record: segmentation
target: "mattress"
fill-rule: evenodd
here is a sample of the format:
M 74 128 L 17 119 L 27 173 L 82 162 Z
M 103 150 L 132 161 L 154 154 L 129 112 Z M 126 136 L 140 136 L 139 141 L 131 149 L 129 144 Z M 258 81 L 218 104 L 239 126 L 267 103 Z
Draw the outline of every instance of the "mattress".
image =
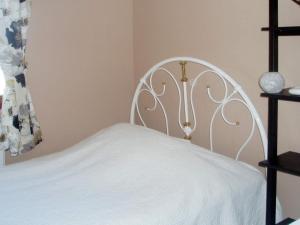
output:
M 252 166 L 246 164 L 212 152 L 183 140 L 171 137 L 159 132 L 143 127 L 127 124 L 118 124 L 101 131 L 78 144 L 59 153 L 17 164 L 8 166 L 0 170 L 0 225 L 7 225 L 263 225 L 265 218 L 265 194 L 266 184 L 264 176 Z

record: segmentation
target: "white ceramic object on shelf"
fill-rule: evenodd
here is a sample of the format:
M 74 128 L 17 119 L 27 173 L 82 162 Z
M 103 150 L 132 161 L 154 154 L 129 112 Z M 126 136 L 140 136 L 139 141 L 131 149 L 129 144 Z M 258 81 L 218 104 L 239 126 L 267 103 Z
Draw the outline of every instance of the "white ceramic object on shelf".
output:
M 293 95 L 300 95 L 300 87 L 294 87 L 289 89 L 289 93 Z
M 283 76 L 280 73 L 276 72 L 266 72 L 260 77 L 260 81 L 259 82 L 260 86 L 264 92 L 272 94 L 277 93 L 279 93 L 283 89 L 285 85 L 285 81 Z

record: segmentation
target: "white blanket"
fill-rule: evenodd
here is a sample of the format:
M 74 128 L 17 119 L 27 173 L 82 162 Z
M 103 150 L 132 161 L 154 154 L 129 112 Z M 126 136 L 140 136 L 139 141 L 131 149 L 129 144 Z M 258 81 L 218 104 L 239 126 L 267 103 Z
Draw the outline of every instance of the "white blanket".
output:
M 102 131 L 82 142 L 60 153 L 6 167 L 0 170 L 0 225 L 7 225 L 263 225 L 265 216 L 265 180 L 262 174 L 251 166 L 208 151 L 185 141 L 169 137 L 161 133 L 142 127 L 125 124 L 119 124 Z

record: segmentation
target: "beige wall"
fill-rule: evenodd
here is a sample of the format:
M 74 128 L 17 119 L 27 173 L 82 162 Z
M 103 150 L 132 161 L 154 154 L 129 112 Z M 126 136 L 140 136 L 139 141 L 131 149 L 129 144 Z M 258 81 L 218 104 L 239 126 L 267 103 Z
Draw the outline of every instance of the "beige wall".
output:
M 134 56 L 136 80 L 152 65 L 167 57 L 180 56 L 192 56 L 204 59 L 222 68 L 240 83 L 253 101 L 263 119 L 265 126 L 267 122 L 267 101 L 259 96 L 260 90 L 257 83 L 260 75 L 268 69 L 268 42 L 267 33 L 260 32 L 260 27 L 268 25 L 268 1 L 255 0 L 251 1 L 234 1 L 188 0 L 184 1 L 178 0 L 136 0 L 134 4 Z M 283 152 L 288 149 L 299 150 L 300 146 L 299 138 L 300 130 L 300 105 L 289 103 L 280 103 L 279 144 L 279 152 Z M 287 86 L 300 85 L 300 81 L 298 60 L 300 56 L 300 38 L 290 37 L 280 39 L 280 71 L 285 75 Z M 295 196 L 300 196 L 300 178 L 280 174 L 278 192 L 286 214 L 292 217 L 300 217 L 300 198 Z M 280 1 L 280 19 L 282 25 L 300 25 L 300 7 L 291 1 Z M 248 152 L 243 155 L 243 159 L 256 165 L 258 161 L 262 159 L 262 155 L 257 151 L 259 140 L 257 134 L 248 148 Z M 225 155 L 236 141 L 236 136 L 231 132 L 221 132 L 217 141 L 218 148 L 225 147 Z M 153 126 L 160 127 L 161 120 L 155 117 L 150 120 Z M 194 142 L 200 143 L 202 136 L 194 135 Z M 241 128 L 238 133 L 247 133 L 246 128 Z M 207 116 L 204 109 L 200 117 Z M 222 141 L 226 141 L 226 145 L 221 145 Z M 205 101 L 204 97 L 199 101 Z
M 133 49 L 132 34 L 133 30 L 132 15 L 132 0 L 87 0 L 83 1 L 75 0 L 33 0 L 33 12 L 29 34 L 28 55 L 30 70 L 27 81 L 30 88 L 36 111 L 43 130 L 44 141 L 33 151 L 21 157 L 12 159 L 8 157 L 8 162 L 23 160 L 61 150 L 96 132 L 102 128 L 119 121 L 128 121 L 133 83 Z

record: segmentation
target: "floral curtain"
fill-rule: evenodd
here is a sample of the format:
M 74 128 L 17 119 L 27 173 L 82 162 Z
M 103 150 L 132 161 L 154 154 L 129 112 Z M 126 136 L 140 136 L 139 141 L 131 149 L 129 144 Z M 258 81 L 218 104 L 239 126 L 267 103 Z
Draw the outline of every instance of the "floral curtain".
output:
M 27 64 L 25 60 L 26 40 L 26 35 L 28 27 L 28 21 L 30 14 L 30 9 L 31 3 L 27 0 L 0 0 L 0 65 L 5 77 L 6 83 L 6 87 L 4 91 L 1 115 L 0 134 L 0 150 L 9 150 L 13 156 L 21 154 L 34 148 L 42 140 L 40 127 L 35 114 L 30 94 L 26 86 L 26 78 Z

